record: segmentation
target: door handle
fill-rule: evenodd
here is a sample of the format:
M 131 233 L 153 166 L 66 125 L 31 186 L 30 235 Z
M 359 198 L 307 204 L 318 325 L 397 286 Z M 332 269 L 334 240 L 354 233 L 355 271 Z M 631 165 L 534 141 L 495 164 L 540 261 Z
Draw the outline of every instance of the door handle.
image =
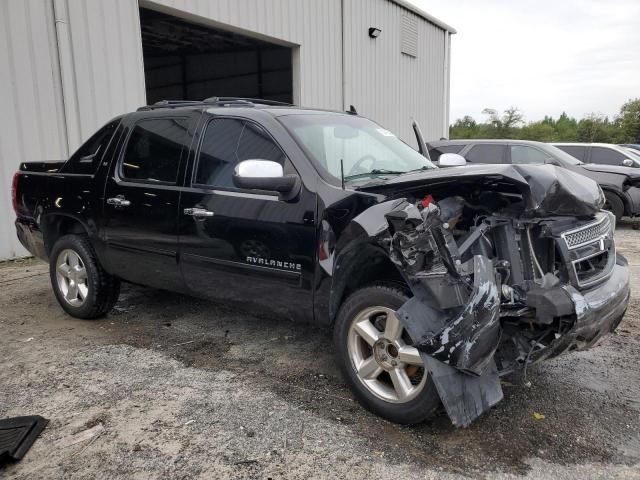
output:
M 124 199 L 126 198 L 122 195 L 118 195 L 118 196 L 110 198 L 109 197 L 106 201 L 107 204 L 112 205 L 118 207 L 127 207 L 131 205 L 131 201 Z
M 195 208 L 185 208 L 184 210 L 184 214 L 187 215 L 192 216 L 196 218 L 205 218 L 212 217 L 214 216 L 214 212 L 207 210 L 203 208 L 197 208 L 193 207 Z

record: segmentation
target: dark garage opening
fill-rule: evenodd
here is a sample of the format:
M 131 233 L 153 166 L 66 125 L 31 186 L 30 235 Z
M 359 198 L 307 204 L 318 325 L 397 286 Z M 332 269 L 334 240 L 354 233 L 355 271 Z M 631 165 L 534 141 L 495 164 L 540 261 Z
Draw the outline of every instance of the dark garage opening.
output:
M 292 58 L 292 49 L 231 32 L 194 23 L 149 9 L 141 8 L 140 13 L 147 101 L 150 105 L 161 100 L 200 100 L 215 96 L 221 97 L 226 96 L 257 98 L 293 103 Z

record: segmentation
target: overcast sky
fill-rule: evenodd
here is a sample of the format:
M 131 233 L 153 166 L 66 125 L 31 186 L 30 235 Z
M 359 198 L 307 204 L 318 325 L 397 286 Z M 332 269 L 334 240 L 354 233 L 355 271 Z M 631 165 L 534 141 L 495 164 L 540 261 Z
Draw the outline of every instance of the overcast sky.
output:
M 556 117 L 563 111 L 577 117 L 597 113 L 613 116 L 627 99 L 640 97 L 640 0 L 410 0 L 415 5 L 457 29 L 458 33 L 452 39 L 451 100 L 451 121 L 468 114 L 479 120 L 486 118 L 480 112 L 486 107 L 501 110 L 516 105 L 524 112 L 526 121 L 540 120 L 548 113 Z

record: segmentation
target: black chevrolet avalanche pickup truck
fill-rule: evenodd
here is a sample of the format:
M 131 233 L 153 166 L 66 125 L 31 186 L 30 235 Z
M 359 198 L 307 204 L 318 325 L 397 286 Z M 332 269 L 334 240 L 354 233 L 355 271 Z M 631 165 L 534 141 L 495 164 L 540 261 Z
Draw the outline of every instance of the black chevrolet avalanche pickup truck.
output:
M 523 379 L 527 365 L 567 352 L 587 348 L 619 325 L 629 302 L 629 267 L 614 245 L 615 216 L 603 209 L 603 192 L 594 181 L 553 165 L 474 165 L 441 169 L 379 125 L 356 114 L 284 106 L 265 101 L 214 98 L 201 102 L 163 102 L 111 120 L 65 162 L 22 162 L 12 186 L 18 238 L 29 251 L 50 264 L 51 285 L 61 306 L 72 316 L 88 319 L 106 315 L 118 300 L 121 281 L 247 305 L 333 328 L 337 360 L 345 379 L 362 405 L 399 424 L 426 420 L 442 403 L 453 424 L 464 427 L 503 398 L 499 376 L 510 372 Z

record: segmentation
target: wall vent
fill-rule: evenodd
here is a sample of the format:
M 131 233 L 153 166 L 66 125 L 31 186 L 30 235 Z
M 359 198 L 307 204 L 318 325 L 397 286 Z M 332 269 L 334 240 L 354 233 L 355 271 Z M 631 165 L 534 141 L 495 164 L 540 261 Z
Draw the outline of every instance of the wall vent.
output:
M 415 58 L 417 56 L 418 34 L 418 26 L 417 17 L 408 15 L 402 15 L 401 34 L 401 52 Z

